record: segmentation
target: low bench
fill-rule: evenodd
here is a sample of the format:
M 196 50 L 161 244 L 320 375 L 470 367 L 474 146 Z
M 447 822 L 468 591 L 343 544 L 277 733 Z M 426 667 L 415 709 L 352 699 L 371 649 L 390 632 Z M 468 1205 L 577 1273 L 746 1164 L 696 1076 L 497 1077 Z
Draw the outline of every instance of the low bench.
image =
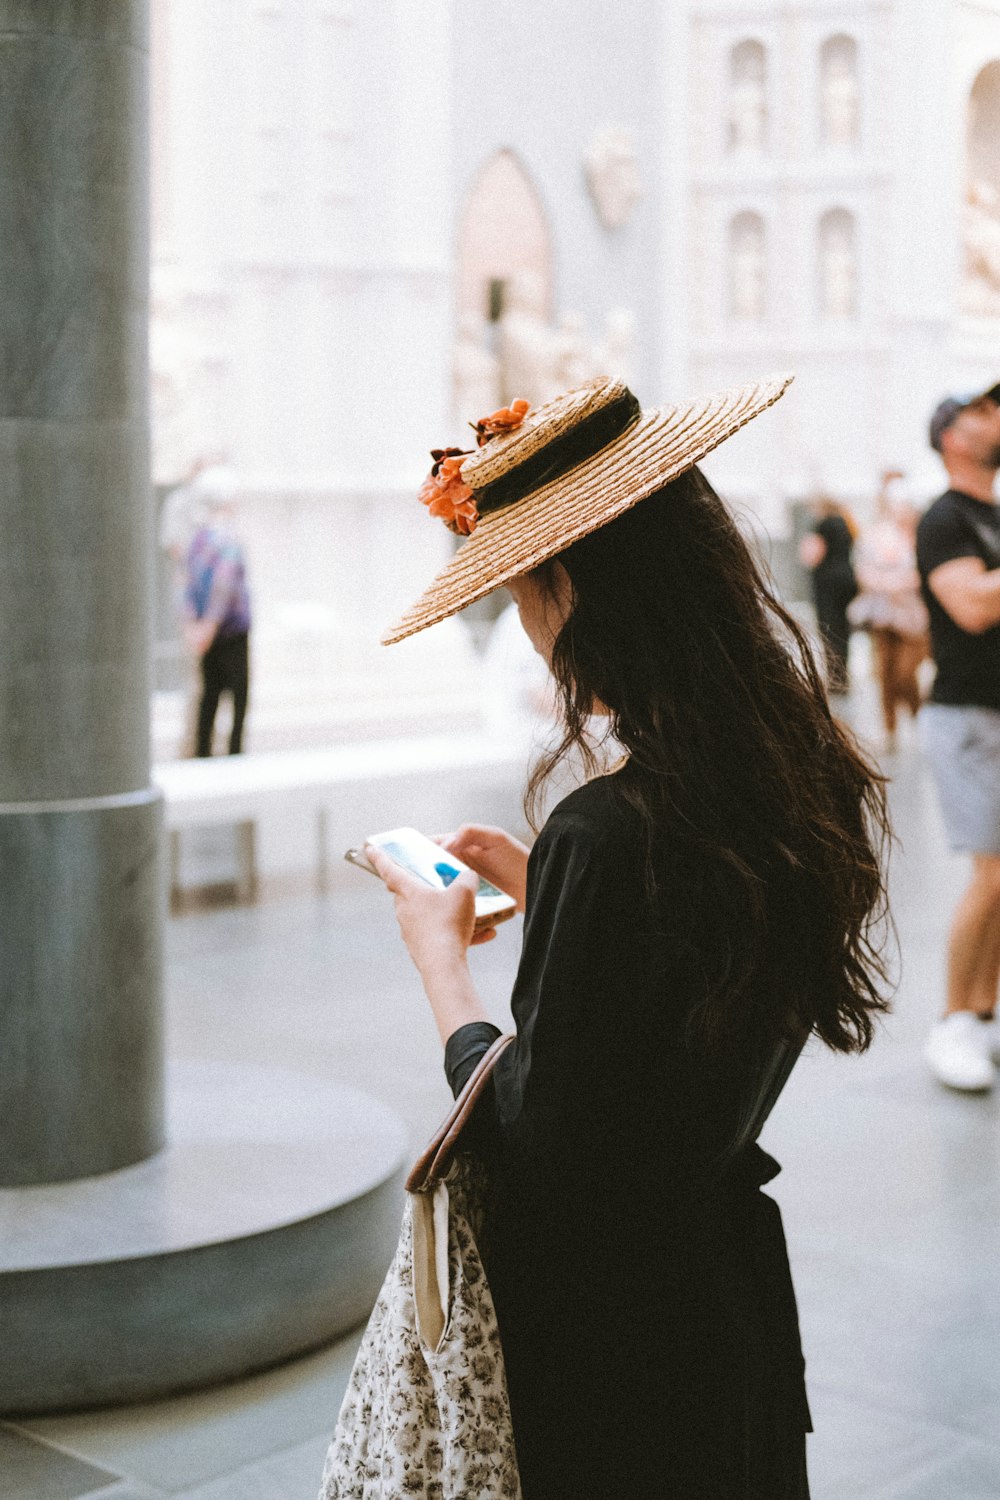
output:
M 256 828 L 260 818 L 270 813 L 307 813 L 315 818 L 317 883 L 324 890 L 329 878 L 330 815 L 349 804 L 352 793 L 402 781 L 424 783 L 464 776 L 473 784 L 516 785 L 524 781 L 530 751 L 525 740 L 482 733 L 423 735 L 382 741 L 359 742 L 318 749 L 254 753 L 160 763 L 154 767 L 153 779 L 164 795 L 166 824 L 170 837 L 170 890 L 175 897 L 180 889 L 180 838 L 186 828 L 236 825 L 238 831 L 239 893 L 242 899 L 253 899 L 258 885 Z M 342 830 L 345 845 L 375 829 L 351 827 L 346 816 Z

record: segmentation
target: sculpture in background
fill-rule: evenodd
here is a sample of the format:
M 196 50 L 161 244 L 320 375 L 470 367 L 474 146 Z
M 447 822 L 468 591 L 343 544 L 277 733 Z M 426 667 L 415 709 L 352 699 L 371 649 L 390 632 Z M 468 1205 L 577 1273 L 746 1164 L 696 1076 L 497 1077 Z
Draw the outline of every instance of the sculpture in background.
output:
M 558 393 L 560 388 L 557 370 L 558 353 L 555 335 L 545 315 L 544 287 L 540 278 L 529 271 L 518 273 L 508 284 L 505 304 L 498 325 L 498 349 L 502 387 L 501 398 L 505 403 L 521 397 L 536 405 Z
M 832 210 L 821 220 L 819 254 L 819 285 L 821 313 L 826 319 L 843 320 L 853 318 L 857 312 L 857 267 L 854 219 L 848 212 L 843 210 Z
M 1000 194 L 994 186 L 983 179 L 969 181 L 962 219 L 964 262 L 962 289 L 962 310 L 974 316 L 1000 318 Z
M 489 324 L 474 314 L 464 314 L 459 321 L 454 351 L 454 415 L 457 425 L 473 420 L 476 415 L 521 398 L 535 406 L 596 376 L 611 375 L 632 382 L 637 322 L 631 309 L 616 305 L 605 314 L 603 339 L 592 343 L 582 315 L 569 310 L 563 312 L 554 327 L 544 315 L 537 280 L 528 272 L 512 280 L 495 333 L 496 355 L 492 351 Z
M 460 317 L 453 357 L 453 412 L 456 422 L 463 424 L 475 420 L 485 412 L 492 412 L 502 405 L 500 361 L 488 346 L 488 332 L 485 320 L 473 313 L 465 313 Z
M 595 355 L 595 374 L 616 376 L 632 388 L 634 381 L 634 359 L 636 320 L 632 310 L 622 305 L 609 310 L 605 318 L 604 338 Z
M 629 220 L 643 192 L 635 147 L 630 133 L 621 127 L 606 125 L 597 130 L 584 156 L 584 168 L 587 185 L 601 224 L 611 230 L 622 228 Z
M 572 312 L 565 312 L 561 316 L 554 334 L 555 359 L 554 364 L 556 387 L 551 394 L 555 395 L 579 385 L 591 377 L 595 372 L 594 352 L 587 339 L 584 321 L 580 315 Z
M 731 150 L 760 152 L 765 148 L 767 131 L 766 56 L 763 46 L 756 41 L 744 41 L 734 48 L 731 61 L 729 128 L 729 144 Z
M 822 141 L 825 145 L 837 148 L 853 148 L 859 143 L 860 91 L 857 73 L 857 44 L 849 37 L 833 38 L 824 48 L 822 57 L 821 122 Z

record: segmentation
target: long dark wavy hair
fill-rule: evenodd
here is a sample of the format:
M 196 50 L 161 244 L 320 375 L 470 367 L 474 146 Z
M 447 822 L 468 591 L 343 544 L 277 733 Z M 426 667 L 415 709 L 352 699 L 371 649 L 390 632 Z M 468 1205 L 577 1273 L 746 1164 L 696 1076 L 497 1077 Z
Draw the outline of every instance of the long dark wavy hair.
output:
M 573 586 L 569 613 L 553 646 L 552 667 L 561 700 L 563 737 L 533 770 L 525 804 L 534 824 L 545 781 L 571 750 L 595 768 L 592 709 L 599 702 L 609 711 L 605 729 L 629 754 L 628 770 L 614 784 L 639 817 L 647 882 L 669 908 L 671 940 L 682 945 L 685 972 L 696 976 L 690 1025 L 709 1050 L 738 1044 L 751 1034 L 815 1034 L 843 1053 L 864 1050 L 872 1041 L 874 1017 L 886 1010 L 884 943 L 889 922 L 883 866 L 889 838 L 883 779 L 831 714 L 808 641 L 774 594 L 729 512 L 699 470 L 692 469 L 619 518 L 577 542 L 533 575 L 549 593 L 556 589 L 556 563 L 565 569 Z

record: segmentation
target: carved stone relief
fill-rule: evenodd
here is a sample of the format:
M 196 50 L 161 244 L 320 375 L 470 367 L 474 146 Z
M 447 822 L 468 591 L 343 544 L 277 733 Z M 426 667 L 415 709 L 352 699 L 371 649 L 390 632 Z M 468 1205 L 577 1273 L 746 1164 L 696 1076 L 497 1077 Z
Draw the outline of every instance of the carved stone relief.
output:
M 466 312 L 460 316 L 453 358 L 453 402 L 454 416 L 457 423 L 473 422 L 501 406 L 501 380 L 499 360 L 489 347 L 487 326 L 484 320 L 473 313 Z
M 460 319 L 454 353 L 454 414 L 457 424 L 475 420 L 502 405 L 523 397 L 535 406 L 597 375 L 610 375 L 631 381 L 635 339 L 635 317 L 630 309 L 617 305 L 606 313 L 602 339 L 595 342 L 590 339 L 583 317 L 572 311 L 563 311 L 554 326 L 545 316 L 539 302 L 539 287 L 529 274 L 515 279 L 509 290 L 506 307 L 492 334 L 489 325 L 466 314 Z
M 853 148 L 858 145 L 860 130 L 860 87 L 858 75 L 857 45 L 851 37 L 841 36 L 829 39 L 823 46 L 821 56 L 821 137 L 824 145 L 835 148 Z
M 964 261 L 962 293 L 962 310 L 974 316 L 1000 317 L 1000 193 L 989 183 L 981 180 L 969 182 L 962 218 Z
M 643 191 L 635 147 L 630 133 L 621 127 L 606 125 L 597 130 L 584 156 L 584 168 L 587 185 L 600 221 L 608 230 L 621 229 L 630 219 Z
M 1000 154 L 996 148 L 1000 136 L 1000 61 L 994 61 L 981 70 L 972 88 L 968 109 L 966 186 L 962 215 L 963 268 L 961 296 L 961 311 L 976 317 L 1000 318 Z
M 767 66 L 765 49 L 759 42 L 748 40 L 736 45 L 731 54 L 730 67 L 729 120 L 729 144 L 731 151 L 760 152 L 766 147 L 767 127 Z

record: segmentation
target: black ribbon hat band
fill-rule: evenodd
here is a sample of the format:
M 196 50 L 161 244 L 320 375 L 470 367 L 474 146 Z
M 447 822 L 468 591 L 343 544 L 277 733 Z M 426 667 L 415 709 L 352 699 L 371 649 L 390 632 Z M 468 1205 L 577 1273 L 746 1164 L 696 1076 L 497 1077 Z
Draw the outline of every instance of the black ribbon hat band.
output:
M 492 514 L 522 500 L 545 484 L 563 476 L 598 453 L 625 433 L 639 418 L 641 409 L 637 399 L 627 388 L 621 394 L 558 434 L 543 447 L 516 466 L 481 488 L 472 486 L 475 503 L 480 516 Z

